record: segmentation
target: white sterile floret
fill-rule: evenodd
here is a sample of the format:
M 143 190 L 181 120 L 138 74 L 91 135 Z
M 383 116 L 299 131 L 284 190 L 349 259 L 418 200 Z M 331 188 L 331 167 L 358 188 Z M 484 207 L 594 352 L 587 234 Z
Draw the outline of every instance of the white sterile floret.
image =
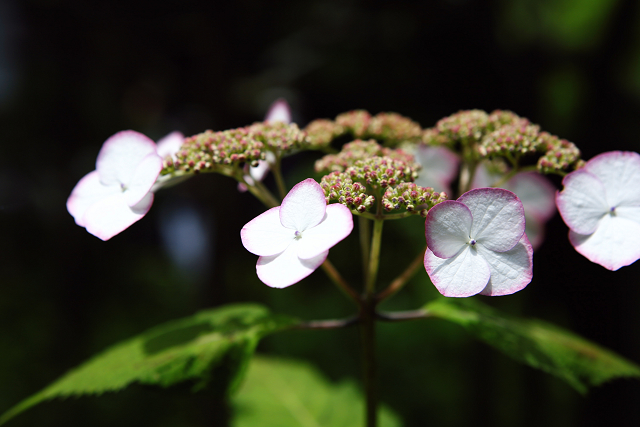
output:
M 242 244 L 250 252 L 260 256 L 256 268 L 259 279 L 269 286 L 277 288 L 283 288 L 298 282 L 309 275 L 325 261 L 330 248 L 350 234 L 353 228 L 352 215 L 348 208 L 340 204 L 332 204 L 327 206 L 324 193 L 320 185 L 312 179 L 307 179 L 294 186 L 284 199 L 281 206 L 273 208 L 255 218 L 244 226 L 241 231 Z
M 103 240 L 107 240 L 119 233 L 143 217 L 152 205 L 154 196 L 151 190 L 162 168 L 162 158 L 156 153 L 156 144 L 144 135 L 134 131 L 122 131 L 112 136 L 103 144 L 96 162 L 96 170 L 88 174 L 78 182 L 67 201 L 67 209 L 78 225 L 85 227 L 87 231 Z
M 519 197 L 525 210 L 526 226 L 525 232 L 535 251 L 544 241 L 545 223 L 556 213 L 555 198 L 556 189 L 546 177 L 534 172 L 523 172 L 516 175 L 499 186 L 513 192 Z M 471 188 L 489 187 L 502 178 L 502 174 L 490 173 L 486 167 L 486 163 L 482 163 L 477 167 Z
M 439 292 L 447 297 L 465 297 L 479 294 L 495 296 L 512 294 L 524 288 L 532 280 L 532 261 L 533 249 L 524 232 L 525 226 L 524 210 L 521 202 L 516 195 L 507 190 L 494 188 L 482 188 L 472 190 L 464 194 L 456 201 L 445 201 L 432 208 L 427 215 L 426 224 L 426 238 L 428 247 L 424 260 L 425 269 Z
M 564 188 L 562 192 L 557 193 L 556 200 L 559 212 L 570 230 L 569 237 L 571 243 L 577 251 L 591 261 L 613 271 L 631 264 L 640 258 L 640 154 L 633 152 L 625 152 L 615 151 L 601 154 L 593 158 L 582 168 L 567 175 L 563 181 Z
M 414 153 L 415 159 L 422 167 L 415 181 L 416 184 L 423 187 L 431 187 L 438 192 L 445 192 L 452 195 L 450 185 L 456 176 L 458 171 L 459 158 L 451 151 L 445 147 L 429 146 L 422 144 L 417 147 Z
M 249 173 L 244 176 L 244 180 L 250 185 L 254 185 L 257 182 L 262 181 L 276 160 L 275 156 L 271 151 L 267 151 L 265 160 L 259 160 L 257 166 L 248 166 L 248 171 Z M 282 122 L 289 125 L 292 121 L 290 108 L 286 100 L 280 98 L 272 103 L 264 120 L 265 123 Z M 242 192 L 248 191 L 244 183 L 238 183 L 238 190 Z

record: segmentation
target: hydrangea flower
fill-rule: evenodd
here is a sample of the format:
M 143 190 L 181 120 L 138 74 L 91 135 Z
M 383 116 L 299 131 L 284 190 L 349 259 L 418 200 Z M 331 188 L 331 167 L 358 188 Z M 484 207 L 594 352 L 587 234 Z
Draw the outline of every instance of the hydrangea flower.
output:
M 544 239 L 545 223 L 556 213 L 555 198 L 556 189 L 546 177 L 534 172 L 519 173 L 500 186 L 514 193 L 520 198 L 525 211 L 526 225 L 525 231 L 535 251 L 541 245 Z M 472 188 L 488 187 L 501 178 L 502 174 L 493 174 L 486 168 L 486 163 L 482 163 L 476 170 L 472 184 Z
M 257 263 L 256 270 L 261 281 L 273 288 L 283 288 L 298 282 L 309 275 L 325 261 L 330 248 L 350 234 L 353 228 L 352 215 L 348 208 L 340 204 L 327 205 L 322 187 L 312 179 L 307 179 L 294 186 L 284 199 L 281 206 L 272 208 L 250 221 L 241 230 L 242 243 L 249 252 L 260 256 Z
M 258 161 L 258 166 L 249 166 L 248 173 L 244 177 L 245 181 L 250 185 L 253 185 L 257 181 L 262 181 L 268 172 L 270 167 L 269 165 L 275 163 L 275 155 L 269 151 L 266 154 L 266 159 Z M 291 113 L 290 108 L 285 99 L 279 98 L 270 107 L 266 116 L 263 122 L 282 122 L 287 124 L 291 123 Z M 238 183 L 238 190 L 242 192 L 248 191 L 244 183 Z
M 567 175 L 563 180 L 564 189 L 556 194 L 556 201 L 560 214 L 569 228 L 569 240 L 577 251 L 591 261 L 613 271 L 631 264 L 640 258 L 640 157 L 639 153 L 614 151 L 601 154 L 593 158 L 582 168 Z
M 450 184 L 457 175 L 459 160 L 455 154 L 445 147 L 431 146 L 420 144 L 415 151 L 415 161 L 422 166 L 418 176 L 414 182 L 421 187 L 432 187 L 435 191 L 444 192 L 450 195 L 452 194 Z
M 181 132 L 175 131 L 157 141 L 157 148 L 156 146 L 157 153 L 163 160 L 169 157 L 173 160 L 176 160 L 176 155 L 184 143 L 184 136 Z M 154 193 L 161 188 L 166 187 L 179 183 L 188 178 L 188 176 L 174 177 L 170 175 L 165 175 L 163 176 L 159 176 L 151 190 Z
M 122 131 L 110 137 L 102 146 L 96 162 L 96 170 L 88 174 L 78 182 L 67 201 L 67 209 L 78 225 L 85 227 L 87 231 L 103 240 L 107 240 L 119 233 L 143 217 L 151 207 L 154 196 L 151 190 L 162 168 L 162 158 L 157 154 L 155 142 L 144 135 L 134 131 Z
M 439 292 L 447 297 L 465 297 L 480 294 L 492 296 L 509 295 L 522 289 L 532 280 L 532 261 L 533 249 L 524 232 L 525 228 L 524 210 L 521 202 L 516 195 L 507 190 L 495 188 L 481 188 L 469 191 L 455 201 L 445 201 L 433 207 L 428 213 L 426 221 L 426 238 L 428 246 L 424 260 L 425 269 Z

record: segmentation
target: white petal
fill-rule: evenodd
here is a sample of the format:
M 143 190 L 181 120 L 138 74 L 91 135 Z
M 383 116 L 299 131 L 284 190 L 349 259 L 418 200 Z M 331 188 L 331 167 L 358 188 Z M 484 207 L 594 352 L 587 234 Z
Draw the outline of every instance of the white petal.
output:
M 151 190 L 162 169 L 162 158 L 155 153 L 151 153 L 144 158 L 137 166 L 129 182 L 125 183 L 126 187 L 124 194 L 128 205 L 133 206 L 145 197 Z
M 326 251 L 345 238 L 350 234 L 353 229 L 353 216 L 349 209 L 345 206 L 340 204 L 327 205 L 325 217 L 318 225 L 303 232 L 302 236 L 298 242 L 298 257 L 302 259 L 308 259 L 313 258 Z
M 282 122 L 287 124 L 291 123 L 291 113 L 290 108 L 288 104 L 284 99 L 280 98 L 273 103 L 270 107 L 264 121 L 267 122 Z
M 444 201 L 429 210 L 425 224 L 425 233 L 427 245 L 434 253 L 437 257 L 445 259 L 454 256 L 469 242 L 472 223 L 473 219 L 470 210 L 462 203 L 455 201 Z
M 425 268 L 432 282 L 441 294 L 448 297 L 467 297 L 477 294 L 485 288 L 490 278 L 490 268 L 486 261 L 480 256 L 475 248 L 468 246 L 454 257 L 447 259 L 438 258 L 430 249 L 426 250 L 424 261 Z
M 120 194 L 122 191 L 118 185 L 112 186 L 103 185 L 100 181 L 99 175 L 97 171 L 93 171 L 86 175 L 77 183 L 68 199 L 66 204 L 68 212 L 73 216 L 76 223 L 81 226 L 85 226 L 84 214 L 89 207 L 95 203 L 114 194 Z
M 103 199 L 92 205 L 88 208 L 85 214 L 85 224 L 87 231 L 105 241 L 118 234 L 143 217 L 147 213 L 153 202 L 154 193 L 149 193 L 136 205 L 132 207 L 128 206 L 122 193 L 119 193 Z
M 583 169 L 572 172 L 563 178 L 564 189 L 556 195 L 556 203 L 560 214 L 568 227 L 577 233 L 586 235 L 594 232 L 601 218 L 608 213 L 611 206 L 608 205 L 605 194 L 606 190 L 601 181 L 593 174 Z
M 328 254 L 328 251 L 321 253 L 315 257 L 307 260 L 300 259 L 297 255 L 297 245 L 292 243 L 285 251 L 280 254 L 271 256 L 261 256 L 258 261 L 256 267 L 257 274 L 261 281 L 271 287 L 278 288 L 283 288 L 298 282 L 308 276 L 324 262 Z
M 252 220 L 243 227 L 241 231 L 241 239 L 244 247 L 251 253 L 262 256 L 269 256 L 278 254 L 284 251 L 295 239 L 295 230 L 289 229 L 282 226 L 279 214 L 281 207 L 274 207 L 265 212 Z
M 509 250 L 516 245 L 524 233 L 525 227 L 524 210 L 522 204 L 516 195 L 510 191 L 498 188 L 481 188 L 468 191 L 457 200 L 469 208 L 473 217 L 473 222 L 471 230 L 471 237 L 488 249 L 501 252 Z
M 315 226 L 324 218 L 325 212 L 327 206 L 323 189 L 315 180 L 308 178 L 294 186 L 285 197 L 282 203 L 280 211 L 280 221 L 284 227 L 299 231 L 303 231 Z
M 537 218 L 529 215 L 525 213 L 526 221 L 525 233 L 531 244 L 534 250 L 537 250 L 544 241 L 545 227 L 545 223 Z
M 494 183 L 498 181 L 501 177 L 501 175 L 497 173 L 490 173 L 485 162 L 479 164 L 476 168 L 473 179 L 471 188 L 477 188 L 492 187 Z
M 142 160 L 148 155 L 156 152 L 156 144 L 150 139 L 144 135 L 134 131 L 129 131 L 120 132 L 110 137 L 103 145 L 98 155 L 96 164 L 96 168 L 100 175 L 101 182 L 106 185 L 126 184 L 129 183 L 136 169 Z
M 615 215 L 607 214 L 601 219 L 595 232 L 590 235 L 582 235 L 570 230 L 569 237 L 571 243 L 577 251 L 591 261 L 613 271 L 633 263 L 640 258 L 640 223 Z
M 511 249 L 505 252 L 495 252 L 478 245 L 478 252 L 490 266 L 491 274 L 490 279 L 487 285 L 480 293 L 484 295 L 495 296 L 508 295 L 519 291 L 528 285 L 531 281 L 533 275 L 532 266 L 533 249 L 526 235 L 523 235 L 520 241 Z
M 518 174 L 508 181 L 505 188 L 514 192 L 520 199 L 527 215 L 531 215 L 543 222 L 548 220 L 556 212 L 555 197 L 556 189 L 547 178 L 537 173 L 531 172 Z
M 598 177 L 603 184 L 606 191 L 606 198 L 609 206 L 617 206 L 621 205 L 632 206 L 636 206 L 640 205 L 640 166 L 640 154 L 633 152 L 624 152 L 616 151 L 601 154 L 593 158 L 585 165 L 584 169 Z
M 265 177 L 269 170 L 269 163 L 264 160 L 260 160 L 257 166 L 251 166 L 249 169 L 249 173 L 252 179 L 258 181 L 262 181 L 264 177 Z
M 432 187 L 435 191 L 451 193 L 449 185 L 457 174 L 459 159 L 453 152 L 444 147 L 437 147 L 420 145 L 415 152 L 415 159 L 422 167 L 418 177 L 415 181 L 416 184 L 423 187 Z
M 160 139 L 157 143 L 157 154 L 163 159 L 168 156 L 175 158 L 175 154 L 179 151 L 184 141 L 184 136 L 181 132 L 175 131 Z

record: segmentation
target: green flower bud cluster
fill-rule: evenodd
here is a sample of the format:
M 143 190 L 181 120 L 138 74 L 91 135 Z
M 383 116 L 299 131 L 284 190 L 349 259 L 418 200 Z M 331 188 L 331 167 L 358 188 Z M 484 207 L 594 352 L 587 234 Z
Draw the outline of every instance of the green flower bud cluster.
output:
M 374 140 L 362 141 L 364 140 L 355 140 L 355 141 L 345 144 L 339 153 L 327 155 L 315 162 L 315 168 L 316 172 L 320 172 L 343 171 L 347 168 L 354 165 L 356 161 L 366 159 L 377 156 L 381 157 L 385 156 L 394 159 L 402 160 L 418 170 L 419 165 L 415 163 L 413 155 L 399 149 L 392 149 L 384 147 L 379 144 Z
M 413 182 L 418 175 L 417 169 L 404 161 L 387 157 L 372 157 L 372 158 L 356 161 L 353 166 L 348 167 L 345 172 L 355 181 L 363 182 L 373 188 L 385 188 L 389 186 L 394 186 L 402 182 Z
M 263 148 L 263 143 L 255 139 L 253 133 L 246 127 L 217 132 L 209 130 L 199 134 L 186 138 L 180 149 L 175 155 L 175 159 L 168 158 L 164 160 L 162 175 L 170 174 L 177 171 L 188 172 L 215 171 L 217 166 L 223 165 L 238 166 L 245 163 L 257 166 L 258 160 L 264 159 Z
M 371 195 L 366 194 L 366 186 L 358 182 L 354 182 L 347 173 L 336 171 L 322 177 L 320 184 L 324 191 L 327 203 L 340 203 L 346 206 L 350 209 L 355 210 L 362 213 L 369 209 L 375 203 L 375 197 Z
M 557 172 L 571 168 L 578 169 L 585 163 L 580 158 L 580 150 L 572 143 L 568 141 L 549 134 L 543 131 L 541 134 L 542 143 L 540 149 L 546 151 L 544 155 L 538 160 L 537 167 L 541 173 Z
M 486 132 L 489 121 L 489 115 L 485 112 L 481 110 L 465 110 L 439 120 L 434 128 L 426 130 L 423 134 L 424 142 L 428 144 L 440 144 L 445 143 L 451 145 L 460 142 L 464 145 L 480 141 L 483 136 Z
M 481 143 L 478 147 L 478 151 L 482 157 L 499 155 L 503 156 L 509 153 L 518 153 L 523 155 L 536 152 L 542 141 L 540 138 L 540 130 L 539 126 L 531 124 L 525 118 L 518 123 L 505 125 L 490 133 L 483 137 Z
M 435 192 L 433 188 L 427 187 L 420 187 L 414 183 L 404 182 L 396 186 L 388 188 L 383 195 L 382 202 L 383 206 L 386 211 L 399 210 L 404 209 L 409 212 L 422 215 L 425 218 L 427 214 L 427 211 L 437 204 L 447 199 L 446 193 Z
M 315 147 L 321 148 L 329 145 L 331 141 L 340 136 L 344 133 L 344 128 L 335 122 L 327 119 L 316 119 L 307 125 L 304 129 L 312 145 Z
M 371 122 L 371 116 L 369 112 L 365 110 L 353 110 L 337 116 L 335 122 L 344 129 L 344 132 L 349 132 L 356 138 L 364 138 Z
M 304 131 L 300 130 L 296 123 L 287 124 L 282 122 L 256 122 L 248 128 L 255 139 L 263 143 L 267 149 L 276 153 L 286 153 L 296 148 L 303 149 L 313 148 L 313 144 Z
M 367 131 L 367 136 L 375 138 L 383 141 L 389 146 L 396 146 L 403 142 L 408 141 L 418 142 L 422 136 L 422 129 L 420 125 L 408 118 L 396 113 L 380 113 L 372 118 Z

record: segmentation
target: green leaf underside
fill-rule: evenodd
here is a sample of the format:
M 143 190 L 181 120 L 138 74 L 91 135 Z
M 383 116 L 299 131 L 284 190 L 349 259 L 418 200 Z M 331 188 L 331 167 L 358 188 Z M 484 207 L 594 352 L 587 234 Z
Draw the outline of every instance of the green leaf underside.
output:
M 205 389 L 210 383 L 223 392 L 231 392 L 239 385 L 251 357 L 259 340 L 267 334 L 290 328 L 299 322 L 295 319 L 270 313 L 266 308 L 255 304 L 238 304 L 202 311 L 190 317 L 169 322 L 153 328 L 138 336 L 113 346 L 69 372 L 44 389 L 19 403 L 0 417 L 0 425 L 34 405 L 50 399 L 117 391 L 133 383 L 166 387 L 180 383 L 190 385 L 193 391 Z
M 566 381 L 580 393 L 586 393 L 589 387 L 599 385 L 611 379 L 623 377 L 640 377 L 640 367 L 618 355 L 568 331 L 536 319 L 524 319 L 504 314 L 475 300 L 469 299 L 441 298 L 426 305 L 426 309 L 430 315 L 462 325 L 473 336 L 498 349 L 516 360 L 554 375 Z
M 257 356 L 252 359 L 247 375 L 237 394 L 233 399 L 234 415 L 231 425 L 235 427 L 351 427 L 364 425 L 364 399 L 355 384 L 350 381 L 333 383 L 324 377 L 316 368 L 306 362 Z M 379 410 L 379 427 L 402 426 L 400 419 L 383 405 Z

